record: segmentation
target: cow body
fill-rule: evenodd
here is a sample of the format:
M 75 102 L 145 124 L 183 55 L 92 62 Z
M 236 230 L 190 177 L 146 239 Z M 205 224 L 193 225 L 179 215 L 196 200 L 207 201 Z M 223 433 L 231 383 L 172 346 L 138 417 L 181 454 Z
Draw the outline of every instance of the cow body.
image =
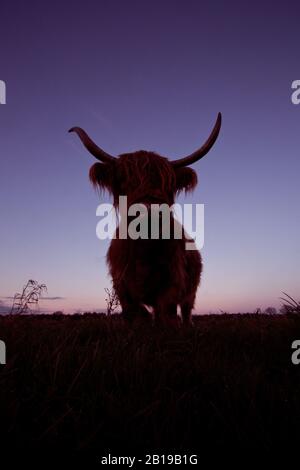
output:
M 118 236 L 118 229 L 108 251 L 107 260 L 115 291 L 120 301 L 124 317 L 130 320 L 138 316 L 148 316 L 147 306 L 152 307 L 157 321 L 177 320 L 177 307 L 180 306 L 183 321 L 189 323 L 202 270 L 201 254 L 196 250 L 186 250 L 187 239 L 184 230 L 181 239 L 175 236 L 175 220 L 171 212 L 171 227 L 169 239 L 160 236 L 156 239 L 146 238 L 123 238 Z M 146 216 L 152 224 L 152 212 L 148 210 L 153 204 L 173 207 L 177 193 L 192 191 L 197 183 L 197 174 L 189 167 L 208 153 L 217 139 L 221 126 L 221 114 L 219 113 L 214 127 L 207 141 L 197 150 L 188 156 L 174 160 L 170 160 L 153 152 L 141 151 L 121 155 L 116 158 L 108 154 L 94 143 L 82 128 L 75 127 L 69 131 L 76 132 L 89 152 L 96 157 L 99 162 L 94 164 L 90 170 L 90 179 L 93 185 L 100 190 L 107 190 L 113 197 L 115 207 L 122 215 L 119 202 L 120 196 L 126 196 L 129 207 L 136 204 L 142 204 L 147 207 Z
M 177 321 L 177 306 L 180 306 L 183 322 L 189 323 L 191 311 L 193 307 L 202 269 L 202 263 L 199 251 L 195 250 L 186 250 L 186 239 L 172 239 L 168 240 L 162 239 L 155 240 L 147 239 L 116 239 L 112 240 L 107 256 L 107 260 L 114 287 L 121 304 L 124 317 L 131 320 L 139 316 L 148 316 L 148 312 L 145 308 L 145 305 L 152 307 L 154 312 L 156 321 L 161 322 Z

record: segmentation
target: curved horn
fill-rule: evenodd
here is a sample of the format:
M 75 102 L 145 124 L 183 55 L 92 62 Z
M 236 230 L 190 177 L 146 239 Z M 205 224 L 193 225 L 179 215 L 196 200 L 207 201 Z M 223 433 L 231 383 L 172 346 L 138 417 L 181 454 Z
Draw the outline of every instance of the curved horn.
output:
M 79 127 L 73 127 L 67 132 L 76 132 L 83 144 L 90 153 L 100 161 L 106 163 L 110 163 L 114 161 L 114 157 L 110 155 L 97 146 L 83 129 Z
M 202 147 L 197 150 L 193 153 L 183 158 L 169 162 L 176 167 L 181 167 L 185 166 L 190 165 L 201 159 L 205 154 L 207 154 L 214 144 L 219 134 L 221 126 L 222 118 L 221 113 L 218 113 L 217 119 L 213 129 L 209 137 Z

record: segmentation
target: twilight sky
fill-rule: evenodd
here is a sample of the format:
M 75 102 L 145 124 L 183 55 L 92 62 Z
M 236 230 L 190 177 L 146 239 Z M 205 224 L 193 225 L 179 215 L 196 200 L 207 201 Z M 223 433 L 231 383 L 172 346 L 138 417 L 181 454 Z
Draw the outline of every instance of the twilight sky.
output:
M 114 1 L 94 0 L 76 1 L 11 1 L 1 4 L 0 55 L 0 78 L 7 84 L 7 105 L 0 105 L 0 216 L 0 299 L 5 305 L 30 277 L 47 284 L 50 299 L 40 302 L 44 309 L 69 311 L 103 308 L 105 287 L 111 286 L 104 261 L 108 243 L 96 239 L 96 208 L 100 200 L 88 182 L 88 170 L 94 160 L 83 148 L 77 137 L 66 132 L 74 124 L 83 127 L 102 148 L 113 154 L 142 149 L 154 150 L 173 159 L 192 152 L 207 138 L 219 110 L 223 115 L 223 124 L 220 136 L 212 151 L 193 167 L 198 173 L 199 184 L 193 195 L 179 201 L 205 203 L 205 243 L 202 252 L 204 263 L 202 283 L 198 291 L 196 311 L 202 313 L 224 311 L 253 311 L 256 307 L 279 306 L 278 298 L 283 290 L 298 298 L 300 270 L 299 239 L 300 107 L 291 103 L 291 82 L 300 78 L 299 59 L 299 2 L 293 1 L 280 5 L 265 1 L 242 2 L 206 1 Z M 110 202 L 107 194 L 102 202 Z

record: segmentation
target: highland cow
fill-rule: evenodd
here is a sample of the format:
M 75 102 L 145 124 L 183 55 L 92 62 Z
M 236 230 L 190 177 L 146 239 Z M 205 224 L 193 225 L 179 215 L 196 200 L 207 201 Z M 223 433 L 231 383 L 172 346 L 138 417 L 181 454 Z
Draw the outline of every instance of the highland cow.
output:
M 118 237 L 119 227 L 116 232 L 116 236 L 111 242 L 107 255 L 107 260 L 114 288 L 120 301 L 124 318 L 132 320 L 138 317 L 150 317 L 148 306 L 153 309 L 156 322 L 177 322 L 177 307 L 180 306 L 182 320 L 184 324 L 189 324 L 202 269 L 202 260 L 198 250 L 186 250 L 186 235 L 179 239 L 174 237 L 174 216 L 172 219 L 170 239 L 135 239 Z M 197 174 L 187 166 L 195 163 L 209 151 L 217 139 L 221 125 L 221 114 L 219 113 L 214 127 L 208 139 L 203 146 L 189 156 L 172 161 L 153 152 L 141 151 L 123 154 L 116 158 L 106 153 L 91 140 L 84 130 L 74 126 L 69 132 L 76 132 L 88 151 L 100 161 L 90 168 L 90 179 L 93 185 L 101 190 L 106 190 L 113 196 L 114 204 L 118 210 L 119 195 L 127 195 L 128 204 L 141 203 L 148 207 L 152 204 L 167 204 L 170 208 L 174 203 L 176 195 L 181 191 L 192 191 L 197 183 Z

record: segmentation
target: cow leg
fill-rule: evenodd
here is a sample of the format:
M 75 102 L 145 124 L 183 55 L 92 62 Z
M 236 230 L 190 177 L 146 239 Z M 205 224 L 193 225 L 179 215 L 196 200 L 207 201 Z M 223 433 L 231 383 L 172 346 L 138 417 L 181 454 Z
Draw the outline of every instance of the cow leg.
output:
M 186 301 L 180 304 L 181 311 L 182 321 L 184 325 L 192 325 L 191 313 L 193 306 L 194 302 L 188 301 Z
M 132 323 L 136 316 L 136 306 L 133 304 L 122 302 L 120 301 L 122 309 L 122 316 L 127 322 Z
M 128 296 L 123 294 L 122 296 L 118 295 L 120 302 L 122 310 L 122 315 L 124 319 L 130 323 L 131 323 L 137 319 L 142 319 L 149 320 L 151 319 L 151 315 L 145 307 L 141 304 L 135 301 Z
M 135 304 L 133 303 L 124 305 L 123 306 L 121 302 L 122 310 L 122 315 L 124 319 L 130 323 L 131 323 L 136 320 L 151 320 L 151 315 L 148 311 L 143 305 L 139 304 Z
M 177 304 L 175 303 L 169 303 L 161 302 L 154 308 L 155 314 L 155 323 L 158 325 L 163 325 L 168 327 L 172 326 L 173 327 L 178 327 L 179 325 L 179 319 L 177 315 Z

